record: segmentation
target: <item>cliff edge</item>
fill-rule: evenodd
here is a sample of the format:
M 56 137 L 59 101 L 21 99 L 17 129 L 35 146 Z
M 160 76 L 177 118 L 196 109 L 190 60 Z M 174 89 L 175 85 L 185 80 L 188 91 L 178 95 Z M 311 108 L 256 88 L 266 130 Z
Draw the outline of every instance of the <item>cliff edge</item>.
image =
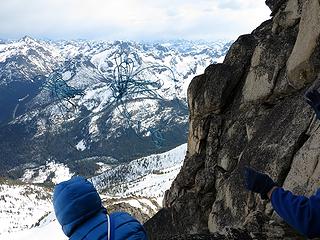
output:
M 311 109 L 305 102 L 303 96 L 306 89 L 317 82 L 317 77 L 320 71 L 320 0 L 267 0 L 266 3 L 272 12 L 271 19 L 263 23 L 250 34 L 241 36 L 232 45 L 223 63 L 208 66 L 203 74 L 194 78 L 188 88 L 189 122 L 188 151 L 182 169 L 164 198 L 164 208 L 145 224 L 147 230 L 151 239 L 297 239 L 301 237 L 277 217 L 268 201 L 262 201 L 259 197 L 245 190 L 243 186 L 243 167 L 247 165 L 266 172 L 281 185 L 297 194 L 312 195 L 320 185 L 320 128 Z

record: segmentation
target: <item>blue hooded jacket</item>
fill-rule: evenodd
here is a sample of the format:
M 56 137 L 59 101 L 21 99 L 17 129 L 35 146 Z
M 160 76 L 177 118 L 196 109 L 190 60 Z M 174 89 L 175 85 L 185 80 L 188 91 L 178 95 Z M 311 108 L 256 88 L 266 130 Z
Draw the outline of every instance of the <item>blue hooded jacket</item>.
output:
M 286 191 L 282 188 L 279 187 L 273 191 L 271 196 L 271 200 L 273 207 L 278 214 L 289 224 L 298 231 L 305 236 L 309 238 L 320 237 L 320 188 L 315 194 L 309 198 L 302 196 L 293 195 L 290 191 Z
M 99 195 L 93 185 L 83 177 L 75 177 L 59 184 L 55 187 L 53 197 L 53 203 L 55 212 L 57 219 L 62 227 L 63 232 L 68 236 L 70 240 L 108 240 L 108 224 L 107 211 L 103 206 Z M 127 213 L 123 212 L 117 212 L 110 214 L 110 235 L 112 240 L 148 240 L 144 229 L 140 222 Z

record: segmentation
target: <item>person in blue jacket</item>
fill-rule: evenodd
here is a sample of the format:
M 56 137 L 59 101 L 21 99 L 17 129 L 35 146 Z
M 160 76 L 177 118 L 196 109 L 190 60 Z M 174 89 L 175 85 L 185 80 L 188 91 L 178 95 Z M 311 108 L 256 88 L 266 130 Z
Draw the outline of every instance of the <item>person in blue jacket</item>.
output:
M 125 240 L 147 240 L 146 232 L 140 222 L 127 213 L 123 212 L 114 212 L 109 215 L 107 211 L 103 206 L 100 197 L 92 183 L 82 177 L 78 176 L 57 185 L 54 190 L 53 199 L 54 210 L 58 221 L 62 227 L 63 232 L 68 236 L 70 240 Z
M 244 173 L 245 181 L 245 187 L 249 190 L 260 194 L 262 199 L 270 199 L 273 207 L 280 217 L 281 217 L 290 225 L 303 235 L 310 238 L 320 237 L 320 189 L 318 189 L 314 195 L 308 198 L 304 196 L 295 195 L 279 186 L 266 174 L 257 171 L 249 167 L 245 167 Z M 306 98 L 307 102 L 314 110 L 318 119 L 320 119 L 320 93 L 316 90 L 311 90 L 306 93 Z

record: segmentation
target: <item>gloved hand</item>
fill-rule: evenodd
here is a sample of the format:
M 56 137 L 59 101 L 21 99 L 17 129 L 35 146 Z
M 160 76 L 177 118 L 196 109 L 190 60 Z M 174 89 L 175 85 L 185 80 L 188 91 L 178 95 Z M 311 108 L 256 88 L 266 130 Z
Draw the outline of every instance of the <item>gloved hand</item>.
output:
M 249 167 L 245 167 L 244 174 L 245 181 L 245 185 L 246 189 L 260 194 L 262 199 L 268 199 L 267 193 L 275 186 L 277 186 L 277 185 L 267 174 L 261 173 Z
M 320 94 L 317 90 L 313 89 L 314 90 L 307 91 L 305 95 L 306 100 L 307 102 L 314 110 L 318 119 L 320 120 Z

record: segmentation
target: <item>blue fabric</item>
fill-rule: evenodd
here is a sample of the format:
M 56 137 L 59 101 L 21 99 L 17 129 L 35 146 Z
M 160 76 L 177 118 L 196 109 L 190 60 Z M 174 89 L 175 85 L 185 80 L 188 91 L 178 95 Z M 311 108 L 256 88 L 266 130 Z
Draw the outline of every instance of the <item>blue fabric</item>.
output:
M 110 213 L 111 222 L 113 223 L 115 239 L 120 240 L 124 239 L 131 240 L 147 240 L 147 237 L 143 227 L 139 222 L 127 213 L 123 212 L 115 212 L 111 214 Z
M 272 193 L 271 200 L 273 207 L 278 214 L 290 225 L 306 237 L 311 238 L 320 237 L 320 188 L 317 193 L 309 198 L 303 196 L 299 196 L 293 195 L 290 191 L 286 191 L 282 188 L 276 188 Z
M 106 240 L 108 232 L 107 215 L 106 217 L 107 211 L 102 205 L 100 197 L 93 185 L 83 177 L 75 177 L 67 181 L 61 183 L 56 186 L 54 190 L 53 199 L 54 208 L 57 219 L 62 226 L 62 229 L 66 235 L 72 240 Z M 146 234 L 143 227 L 140 222 L 127 213 L 121 212 L 117 212 L 110 214 L 111 228 L 111 240 L 121 240 L 125 239 L 134 240 L 136 239 L 147 240 Z

